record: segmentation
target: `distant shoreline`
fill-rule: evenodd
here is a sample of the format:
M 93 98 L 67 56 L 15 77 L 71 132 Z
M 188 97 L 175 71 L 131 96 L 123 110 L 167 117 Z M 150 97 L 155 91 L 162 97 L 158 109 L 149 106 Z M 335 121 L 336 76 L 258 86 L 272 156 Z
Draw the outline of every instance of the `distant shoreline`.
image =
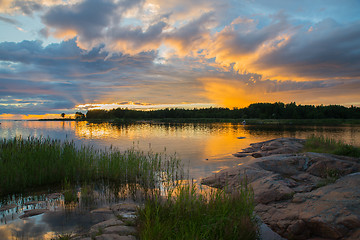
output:
M 210 118 L 174 118 L 152 119 L 129 119 L 125 118 L 121 119 L 113 118 L 115 119 L 49 119 L 27 120 L 28 121 L 86 121 L 92 123 L 100 123 L 104 122 L 119 123 L 231 123 L 242 124 L 244 119 Z M 337 119 L 332 119 L 245 119 L 246 123 L 245 125 L 264 125 L 262 126 L 270 125 L 268 126 L 277 125 L 279 126 L 306 125 L 336 126 L 343 125 L 360 125 L 360 119 Z

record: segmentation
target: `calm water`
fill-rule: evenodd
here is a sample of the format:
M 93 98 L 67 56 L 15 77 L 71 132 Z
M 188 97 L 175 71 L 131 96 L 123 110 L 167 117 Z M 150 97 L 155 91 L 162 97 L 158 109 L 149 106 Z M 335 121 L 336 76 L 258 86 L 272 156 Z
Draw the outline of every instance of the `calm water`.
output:
M 176 154 L 183 162 L 186 168 L 189 168 L 190 177 L 198 180 L 222 169 L 234 166 L 245 161 L 251 161 L 252 157 L 237 158 L 232 155 L 252 143 L 280 137 L 288 137 L 305 138 L 313 134 L 341 140 L 354 145 L 360 146 L 360 126 L 332 127 L 306 126 L 277 127 L 259 126 L 244 126 L 240 124 L 219 123 L 207 124 L 153 124 L 147 123 L 124 125 L 118 125 L 107 123 L 96 124 L 84 122 L 67 122 L 49 121 L 45 122 L 31 121 L 2 121 L 0 127 L 0 137 L 9 139 L 17 136 L 28 137 L 26 136 L 47 137 L 63 140 L 74 140 L 77 145 L 91 145 L 97 148 L 108 148 L 112 146 L 124 150 L 134 146 L 144 151 L 165 152 L 169 154 Z M 12 219 L 6 223 L 0 221 L 0 239 L 6 239 L 10 236 L 15 239 L 31 239 L 29 234 L 36 239 L 46 238 L 49 233 L 65 231 L 74 226 L 74 221 L 83 224 L 82 219 L 75 219 L 59 213 L 54 206 L 51 212 L 42 216 L 34 217 L 24 220 L 17 220 L 20 211 L 12 213 Z M 80 214 L 84 219 L 89 217 Z M 245 137 L 240 139 L 237 137 Z
M 190 170 L 191 177 L 197 179 L 204 177 L 216 171 L 250 160 L 249 158 L 245 158 L 239 159 L 231 155 L 247 147 L 251 143 L 281 137 L 288 137 L 305 138 L 312 134 L 325 136 L 341 140 L 354 145 L 360 146 L 360 126 L 353 127 L 349 126 L 343 127 L 305 126 L 279 127 L 244 126 L 240 124 L 221 123 L 205 124 L 152 124 L 148 123 L 125 125 L 118 125 L 107 123 L 96 124 L 84 122 L 65 122 L 49 121 L 45 122 L 31 121 L 7 121 L 0 124 L 0 138 L 12 138 L 20 135 L 24 137 L 31 136 L 73 140 L 79 145 L 91 145 L 98 148 L 107 148 L 112 145 L 122 150 L 135 146 L 145 151 L 151 150 L 157 152 L 165 152 L 171 154 L 176 154 Z M 243 139 L 238 139 L 238 137 L 246 137 Z

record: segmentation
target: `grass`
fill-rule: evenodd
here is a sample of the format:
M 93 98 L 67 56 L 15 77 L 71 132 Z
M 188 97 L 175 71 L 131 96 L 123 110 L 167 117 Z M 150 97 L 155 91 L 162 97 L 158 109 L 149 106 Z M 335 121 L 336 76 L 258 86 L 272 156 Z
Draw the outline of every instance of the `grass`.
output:
M 324 138 L 323 136 L 317 136 L 313 135 L 306 139 L 306 141 L 303 150 L 307 152 L 329 153 L 337 155 L 348 156 L 353 157 L 360 158 L 360 148 L 358 147 L 347 144 L 339 140 L 332 139 L 328 138 Z
M 46 138 L 29 137 L 25 139 L 18 137 L 9 140 L 5 139 L 0 140 L 0 195 L 23 192 L 31 188 L 48 186 L 57 187 L 62 185 L 65 203 L 72 203 L 80 201 L 86 203 L 91 203 L 93 199 L 94 182 L 104 183 L 108 185 L 120 186 L 124 185 L 136 188 L 148 189 L 149 194 L 145 195 L 146 199 L 144 208 L 138 209 L 136 223 L 141 239 L 147 240 L 158 239 L 206 239 L 210 240 L 243 239 L 256 239 L 258 235 L 258 227 L 253 213 L 254 209 L 253 192 L 246 182 L 238 189 L 229 194 L 224 190 L 219 189 L 206 192 L 198 191 L 194 184 L 179 184 L 185 175 L 179 160 L 175 157 L 151 152 L 143 152 L 132 148 L 122 152 L 116 149 L 96 150 L 91 147 L 76 147 L 74 142 L 53 140 Z M 70 239 L 70 234 L 57 235 L 56 239 Z M 78 191 L 80 185 L 80 198 L 78 198 Z M 126 224 L 133 225 L 134 223 L 126 222 Z
M 21 137 L 16 137 L 10 140 L 4 139 L 0 140 L 0 196 L 15 193 L 20 193 L 35 187 L 54 186 L 58 186 L 67 181 L 73 184 L 84 182 L 102 181 L 107 183 L 126 184 L 134 183 L 145 188 L 151 188 L 158 187 L 161 182 L 166 182 L 171 183 L 183 177 L 183 170 L 179 160 L 175 157 L 157 153 L 139 151 L 134 147 L 122 152 L 114 148 L 103 150 L 97 150 L 92 147 L 81 146 L 77 148 L 73 141 L 60 141 L 47 138 L 41 138 L 29 137 L 25 139 Z
M 257 225 L 253 213 L 254 208 L 253 195 L 252 189 L 245 183 L 241 188 L 228 195 L 225 190 L 217 189 L 206 193 L 198 192 L 196 186 L 188 184 L 183 186 L 179 186 L 169 193 L 166 199 L 156 196 L 146 202 L 144 207 L 138 210 L 138 223 L 140 235 L 140 239 L 147 240 L 151 240 L 174 239 L 178 240 L 199 239 L 215 240 L 258 239 Z
M 67 234 L 59 234 L 54 238 L 50 239 L 53 240 L 69 240 L 73 238 L 74 236 L 74 235 L 70 233 L 65 233 Z
M 334 183 L 342 176 L 342 172 L 340 170 L 336 169 L 332 169 L 326 168 L 326 170 L 325 168 L 321 177 L 323 178 L 317 183 L 316 187 L 318 188 L 321 187 Z

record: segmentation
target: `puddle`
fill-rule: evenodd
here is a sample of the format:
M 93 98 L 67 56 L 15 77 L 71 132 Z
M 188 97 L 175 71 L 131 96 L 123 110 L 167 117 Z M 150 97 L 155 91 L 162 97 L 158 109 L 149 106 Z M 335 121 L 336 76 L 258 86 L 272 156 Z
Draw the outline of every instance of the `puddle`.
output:
M 80 234 L 87 233 L 92 226 L 100 222 L 114 218 L 113 214 L 98 212 L 92 212 L 92 210 L 97 209 L 114 204 L 136 199 L 139 202 L 143 201 L 143 196 L 138 192 L 131 192 L 134 188 L 128 189 L 121 188 L 114 191 L 104 187 L 100 186 L 87 191 L 85 195 L 81 188 L 76 188 L 77 202 L 65 203 L 64 195 L 59 193 L 45 194 L 24 197 L 20 196 L 13 196 L 11 199 L 3 200 L 0 206 L 0 240 L 10 239 L 33 240 L 48 240 L 65 233 Z M 27 213 L 34 213 L 34 216 L 26 217 Z M 134 215 L 129 214 L 129 217 L 134 217 Z M 43 214 L 40 210 L 46 210 Z

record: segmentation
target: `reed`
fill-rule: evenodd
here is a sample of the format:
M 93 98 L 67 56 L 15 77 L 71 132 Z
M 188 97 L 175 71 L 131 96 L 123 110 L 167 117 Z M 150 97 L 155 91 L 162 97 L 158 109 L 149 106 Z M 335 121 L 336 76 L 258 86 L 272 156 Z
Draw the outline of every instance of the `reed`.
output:
M 10 140 L 4 139 L 0 140 L 0 195 L 24 192 L 25 191 L 35 187 L 54 186 L 58 186 L 67 181 L 76 184 L 83 182 L 90 182 L 97 181 L 120 184 L 136 184 L 145 188 L 153 188 L 158 187 L 163 182 L 175 182 L 177 178 L 183 177 L 183 170 L 179 160 L 174 156 L 170 156 L 163 154 L 141 151 L 133 147 L 125 151 L 120 151 L 116 148 L 112 148 L 103 150 L 97 150 L 90 146 L 86 146 L 76 147 L 74 141 L 61 141 L 48 138 L 43 138 L 29 137 L 25 139 L 21 137 L 16 137 Z
M 199 191 L 195 185 L 187 184 L 174 188 L 174 190 L 169 192 L 167 198 L 156 196 L 146 201 L 144 207 L 138 210 L 138 222 L 140 238 L 145 240 L 180 239 L 178 240 L 197 239 L 217 240 L 220 239 L 226 240 L 243 239 L 257 239 L 258 235 L 258 228 L 253 213 L 254 207 L 253 192 L 246 182 L 238 189 L 229 194 L 224 190 L 218 189 L 214 189 L 208 192 Z
M 313 135 L 309 137 L 306 140 L 303 151 L 310 152 L 329 153 L 337 155 L 340 155 L 360 158 L 360 148 L 343 142 L 342 141 L 329 138 L 326 138 L 322 136 L 317 136 Z

